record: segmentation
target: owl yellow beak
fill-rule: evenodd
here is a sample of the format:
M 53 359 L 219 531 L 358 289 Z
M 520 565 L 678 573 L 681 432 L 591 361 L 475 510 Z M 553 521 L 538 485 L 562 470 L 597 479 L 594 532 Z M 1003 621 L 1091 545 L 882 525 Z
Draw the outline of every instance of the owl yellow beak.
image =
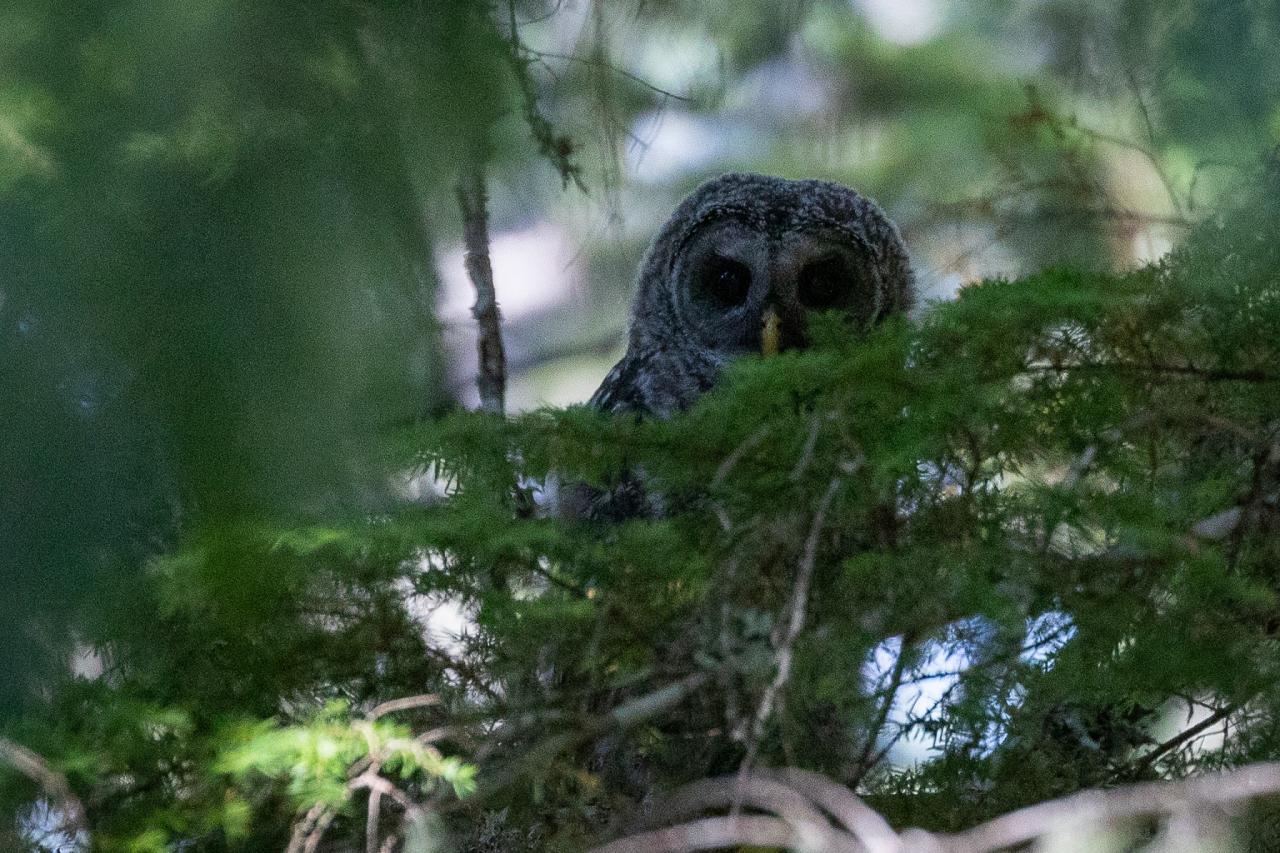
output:
M 780 351 L 781 335 L 781 320 L 775 308 L 769 305 L 764 311 L 761 318 L 761 352 L 764 357 L 775 355 Z

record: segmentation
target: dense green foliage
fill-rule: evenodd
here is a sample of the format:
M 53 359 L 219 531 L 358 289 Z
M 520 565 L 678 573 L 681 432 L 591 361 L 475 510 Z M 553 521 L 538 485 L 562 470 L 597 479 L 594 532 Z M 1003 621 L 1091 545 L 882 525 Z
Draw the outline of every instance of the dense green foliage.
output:
M 847 0 L 584 3 L 441 0 L 432 3 L 22 0 L 0 5 L 0 814 L 0 848 L 66 848 L 64 778 L 101 850 L 257 850 L 401 840 L 403 849 L 572 850 L 618 832 L 646 795 L 749 763 L 811 767 L 857 789 L 896 824 L 948 830 L 1082 787 L 1180 775 L 1280 756 L 1276 658 L 1280 395 L 1280 184 L 1255 161 L 1280 140 L 1276 1 L 950 3 L 938 33 L 908 45 L 889 41 Z M 838 179 L 875 194 L 901 223 L 929 285 L 977 268 L 936 258 L 991 245 L 1009 268 L 1044 272 L 967 286 L 958 298 L 862 336 L 828 320 L 811 351 L 743 362 L 702 406 L 670 423 L 603 418 L 580 407 L 497 418 L 451 411 L 436 303 L 435 243 L 455 232 L 457 175 L 483 163 L 506 224 L 573 199 L 605 209 L 665 118 L 694 128 L 695 167 L 650 178 L 643 205 L 661 215 L 704 174 L 733 167 Z M 625 477 L 644 482 L 654 515 L 607 526 L 562 517 L 557 490 L 614 487 Z M 633 262 L 585 241 L 591 292 L 615 327 Z M 1158 225 L 1187 240 L 1155 266 L 1132 269 L 1133 243 Z M 13 760 L 12 744 L 28 747 L 44 769 Z M 623 242 L 650 236 L 641 209 Z
M 475 2 L 438 3 L 429 19 L 403 9 L 315 3 L 187 4 L 160 12 L 148 2 L 23 3 L 0 9 L 0 56 L 6 70 L 0 94 L 0 210 L 4 219 L 0 413 L 6 431 L 0 461 L 0 578 L 6 589 L 0 619 L 30 622 L 0 650 L 0 707 L 12 708 L 15 690 L 44 675 L 31 658 L 64 654 L 69 627 L 92 637 L 73 613 L 115 581 L 131 583 L 139 560 L 213 517 L 307 512 L 370 495 L 369 452 L 377 432 L 420 415 L 441 403 L 431 238 L 421 217 L 424 203 L 447 190 L 462 157 L 517 95 L 503 42 Z
M 973 286 L 913 324 L 897 321 L 861 338 L 834 320 L 818 330 L 815 350 L 741 363 L 703 405 L 669 422 L 605 419 L 587 410 L 543 411 L 507 420 L 462 413 L 413 429 L 388 451 L 393 467 L 414 466 L 437 483 L 437 497 L 363 517 L 292 528 L 249 526 L 213 528 L 149 567 L 145 587 L 164 615 L 145 635 L 117 638 L 107 678 L 62 685 L 18 736 L 64 769 L 91 812 L 97 843 L 108 849 L 161 849 L 164 839 L 197 838 L 201 849 L 282 847 L 295 817 L 329 806 L 332 837 L 361 837 L 366 793 L 347 781 L 372 766 L 422 809 L 438 811 L 466 849 L 569 849 L 599 836 L 646 791 L 754 762 L 806 766 L 858 786 L 895 820 L 948 829 L 1070 790 L 1276 755 L 1276 431 L 1280 409 L 1277 193 L 1266 191 L 1260 205 L 1204 230 L 1161 265 L 1116 277 L 1058 271 Z M 640 471 L 662 515 L 609 526 L 557 517 L 531 492 L 549 479 L 609 486 L 624 471 Z M 1158 742 L 1161 723 L 1193 704 L 1219 709 L 1235 723 L 1222 743 Z M 798 582 L 812 574 L 788 680 L 762 715 Z M 463 637 L 444 643 L 415 620 L 433 598 L 456 602 L 471 618 Z M 890 713 L 892 698 L 946 669 L 960 674 L 934 704 Z M 683 699 L 611 726 L 609 712 L 674 684 L 691 685 Z M 430 693 L 438 703 L 394 711 L 411 729 L 349 714 L 398 697 Z M 935 751 L 912 770 L 885 764 L 886 747 L 900 738 L 925 738 Z M 458 802 L 433 791 L 438 777 L 465 794 L 474 776 L 478 791 Z

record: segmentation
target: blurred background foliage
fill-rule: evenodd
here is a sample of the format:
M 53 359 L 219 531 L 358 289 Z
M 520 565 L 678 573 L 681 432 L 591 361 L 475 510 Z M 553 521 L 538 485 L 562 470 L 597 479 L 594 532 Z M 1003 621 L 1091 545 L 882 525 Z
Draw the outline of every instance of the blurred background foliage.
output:
M 125 0 L 15 1 L 0 5 L 0 691 L 0 726 L 53 755 L 78 786 L 129 767 L 136 776 L 94 807 L 140 845 L 208 832 L 225 805 L 224 838 L 247 837 L 213 772 L 186 779 L 183 806 L 155 793 L 175 784 L 165 761 L 207 769 L 225 727 L 338 698 L 361 703 L 407 685 L 439 686 L 440 663 L 403 608 L 402 541 L 377 547 L 344 526 L 431 494 L 431 479 L 390 473 L 385 438 L 411 423 L 473 402 L 474 342 L 454 188 L 460 175 L 482 163 L 490 176 L 492 249 L 517 411 L 584 401 L 620 350 L 632 274 L 644 245 L 681 196 L 707 176 L 734 169 L 840 180 L 876 198 L 901 226 L 921 272 L 923 297 L 942 300 L 980 278 L 1023 275 L 1051 264 L 1111 273 L 1153 262 L 1244 194 L 1280 135 L 1280 3 L 1263 0 L 896 0 L 544 0 L 504 3 L 457 0 L 405 3 L 206 0 L 166 5 Z M 493 529 L 484 504 L 418 536 L 443 544 Z M 634 546 L 671 554 L 689 543 L 662 529 Z M 501 439 L 468 420 L 463 447 Z M 293 808 L 262 793 L 255 814 Z M 316 539 L 284 536 L 299 523 Z

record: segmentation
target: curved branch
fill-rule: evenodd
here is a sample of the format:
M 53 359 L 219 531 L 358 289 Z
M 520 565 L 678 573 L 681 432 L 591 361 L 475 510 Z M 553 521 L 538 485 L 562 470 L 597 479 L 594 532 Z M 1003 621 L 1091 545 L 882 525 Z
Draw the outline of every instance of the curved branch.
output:
M 688 851 L 710 850 L 748 845 L 755 847 L 784 848 L 793 846 L 797 835 L 786 822 L 774 817 L 751 815 L 747 816 L 705 818 L 676 826 L 624 838 L 593 849 L 588 853 L 684 853 Z
M 89 829 L 87 815 L 82 802 L 71 789 L 64 775 L 54 769 L 37 753 L 5 737 L 0 736 L 0 762 L 6 763 L 40 787 L 45 794 L 55 802 L 63 817 L 63 829 L 74 835 L 82 833 L 88 839 Z
M 868 853 L 892 853 L 899 849 L 898 836 L 882 816 L 866 804 L 848 788 L 816 772 L 793 768 L 761 769 L 754 771 L 754 775 L 777 779 L 784 782 L 827 812 L 866 847 Z
M 785 783 L 771 778 L 764 774 L 752 774 L 742 777 L 737 774 L 701 780 L 683 787 L 664 798 L 654 809 L 647 824 L 652 825 L 686 819 L 706 811 L 734 806 L 770 812 L 778 816 L 792 826 L 824 826 L 826 821 L 801 794 Z
M 1150 782 L 1107 791 L 1090 790 L 1009 813 L 965 832 L 942 838 L 944 849 L 951 851 L 983 851 L 1004 849 L 1029 842 L 1054 827 L 1081 825 L 1171 813 L 1185 807 L 1188 803 L 1227 804 L 1264 796 L 1280 795 L 1280 762 L 1253 765 L 1231 772 L 1206 776 L 1178 782 Z
M 367 718 L 374 721 L 387 714 L 399 711 L 432 706 L 439 704 L 439 697 L 432 694 L 424 694 L 395 699 L 384 702 L 376 706 L 368 713 Z

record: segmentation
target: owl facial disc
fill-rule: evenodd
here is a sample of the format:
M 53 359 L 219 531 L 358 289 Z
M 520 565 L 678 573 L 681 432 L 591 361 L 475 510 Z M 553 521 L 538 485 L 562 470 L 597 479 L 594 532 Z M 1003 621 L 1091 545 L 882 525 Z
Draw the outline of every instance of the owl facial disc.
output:
M 809 319 L 817 313 L 833 312 L 848 318 L 851 329 L 865 330 L 889 316 L 909 309 L 913 300 L 914 276 L 906 249 L 895 226 L 876 205 L 849 188 L 828 181 L 791 180 L 754 174 L 727 174 L 703 184 L 681 203 L 654 239 L 642 264 L 632 313 L 628 351 L 591 400 L 593 405 L 607 411 L 633 411 L 665 416 L 687 407 L 712 388 L 729 360 L 748 354 L 768 355 L 806 345 Z

